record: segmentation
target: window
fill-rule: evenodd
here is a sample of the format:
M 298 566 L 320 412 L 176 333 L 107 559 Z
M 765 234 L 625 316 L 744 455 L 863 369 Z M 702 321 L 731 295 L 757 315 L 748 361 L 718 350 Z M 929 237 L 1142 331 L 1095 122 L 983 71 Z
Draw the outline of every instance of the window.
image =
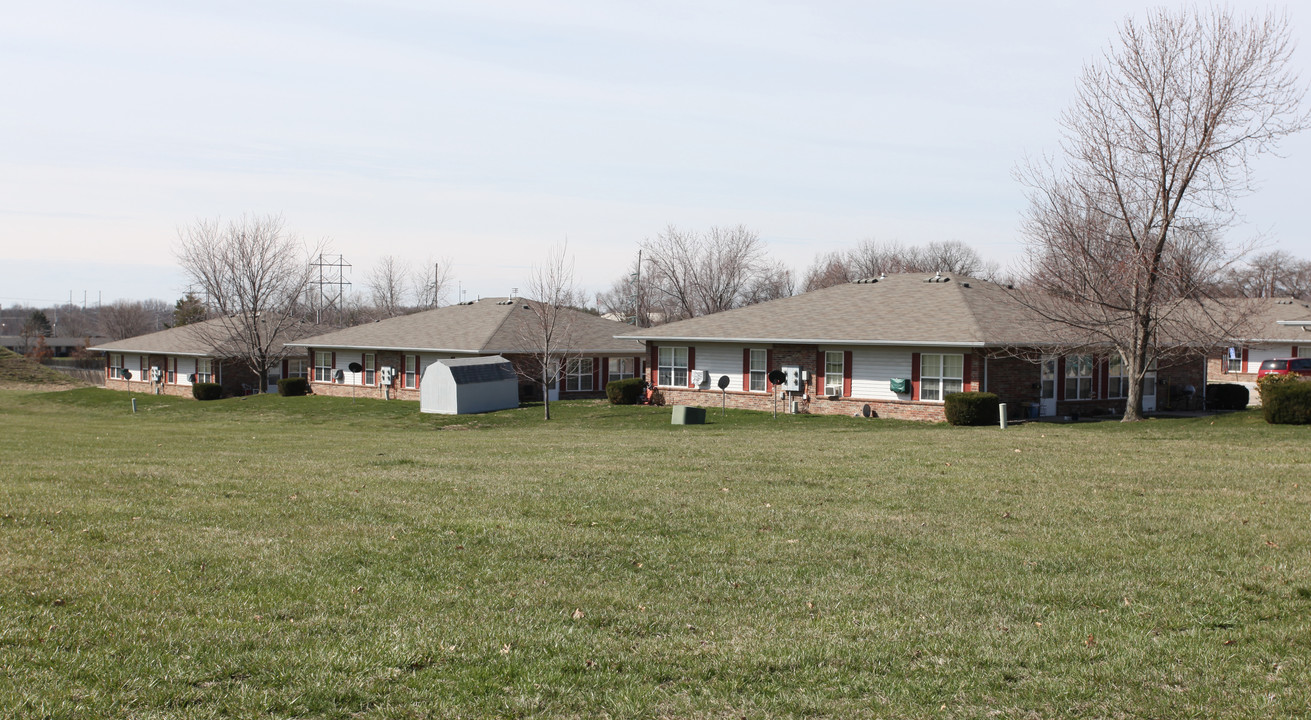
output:
M 631 378 L 635 376 L 633 361 L 631 358 L 608 358 L 608 376 L 611 381 Z
M 376 362 L 374 354 L 363 354 L 363 384 L 371 386 L 376 384 Z
M 569 359 L 566 366 L 566 374 L 565 391 L 570 392 L 584 392 L 593 390 L 592 374 L 593 370 L 593 362 L 591 358 Z
M 681 386 L 685 387 L 688 383 L 688 349 L 684 347 L 660 347 L 659 352 L 658 363 L 658 386 Z
M 1156 392 L 1156 385 L 1157 361 L 1154 357 L 1153 359 L 1149 360 L 1146 372 L 1143 378 L 1143 386 L 1142 395 L 1147 396 L 1155 396 Z
M 1056 358 L 1052 357 L 1044 357 L 1041 362 L 1040 379 L 1040 399 L 1055 400 L 1055 384 L 1057 364 Z
M 963 385 L 963 355 L 923 354 L 921 360 L 920 400 L 942 401 L 946 394 L 961 392 Z
M 415 389 L 417 386 L 417 377 L 418 355 L 405 355 L 405 367 L 403 381 L 403 387 L 407 389 Z
M 1243 372 L 1242 349 L 1237 347 L 1232 347 L 1227 349 L 1224 361 L 1226 373 L 1239 373 Z
M 1065 390 L 1064 394 L 1066 400 L 1092 399 L 1093 373 L 1093 361 L 1091 355 L 1074 355 L 1066 358 L 1065 373 Z
M 1109 358 L 1107 398 L 1122 398 L 1127 396 L 1128 384 L 1129 379 L 1126 373 L 1123 357 L 1117 354 Z
M 824 378 L 825 382 L 825 396 L 839 396 L 843 393 L 844 379 L 844 353 L 840 351 L 826 351 L 825 356 Z
M 198 358 L 196 361 L 196 383 L 208 383 L 213 382 L 212 360 L 207 358 Z
M 166 358 L 165 366 L 166 368 L 166 384 L 176 384 L 176 368 L 177 358 Z
M 291 378 L 298 377 L 303 378 L 308 377 L 308 361 L 304 358 L 289 358 L 287 362 L 287 369 L 288 367 L 287 377 Z
M 767 349 L 751 349 L 749 357 L 749 390 L 755 392 L 765 392 L 767 388 Z
M 333 357 L 331 352 L 321 351 L 316 351 L 315 356 L 314 379 L 317 382 L 331 382 L 333 378 Z

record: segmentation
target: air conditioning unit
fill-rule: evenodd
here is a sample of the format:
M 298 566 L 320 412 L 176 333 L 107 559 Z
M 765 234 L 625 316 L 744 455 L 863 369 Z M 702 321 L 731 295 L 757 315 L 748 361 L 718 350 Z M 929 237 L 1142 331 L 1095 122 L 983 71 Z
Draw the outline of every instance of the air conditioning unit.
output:
M 691 382 L 694 387 L 700 387 L 706 384 L 708 377 L 708 373 L 703 370 L 691 370 Z

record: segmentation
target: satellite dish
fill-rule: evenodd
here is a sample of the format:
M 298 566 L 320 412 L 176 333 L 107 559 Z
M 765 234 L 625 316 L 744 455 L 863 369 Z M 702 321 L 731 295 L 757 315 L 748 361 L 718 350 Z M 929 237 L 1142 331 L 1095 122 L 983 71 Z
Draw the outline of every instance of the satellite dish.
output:
M 352 362 L 348 364 L 348 369 L 353 373 L 359 373 L 363 370 L 363 366 L 360 363 Z
M 872 407 L 868 404 L 864 404 L 861 411 L 863 418 L 870 418 L 872 414 Z
M 721 375 L 717 383 L 718 389 L 724 390 L 728 387 L 731 382 L 729 376 L 725 375 Z
M 781 385 L 785 383 L 787 378 L 786 373 L 780 369 L 776 369 L 769 372 L 768 377 L 770 383 L 776 385 Z
M 121 371 L 122 378 L 126 380 L 131 380 L 133 376 L 132 372 L 124 367 Z

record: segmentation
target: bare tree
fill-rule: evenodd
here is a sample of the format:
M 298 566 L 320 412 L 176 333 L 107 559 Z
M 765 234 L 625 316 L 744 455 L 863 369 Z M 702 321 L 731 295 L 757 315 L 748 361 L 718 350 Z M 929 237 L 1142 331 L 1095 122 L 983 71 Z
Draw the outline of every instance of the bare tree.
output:
M 1152 362 L 1173 346 L 1204 347 L 1231 335 L 1240 320 L 1209 299 L 1208 290 L 1249 248 L 1222 240 L 1222 231 L 1235 222 L 1234 199 L 1251 190 L 1251 158 L 1272 149 L 1280 139 L 1307 126 L 1299 105 L 1304 92 L 1289 65 L 1292 47 L 1286 16 L 1271 13 L 1259 18 L 1234 18 L 1227 10 L 1151 10 L 1143 24 L 1127 19 L 1100 61 L 1085 67 L 1074 106 L 1064 113 L 1061 161 L 1032 164 L 1018 173 L 1029 188 L 1030 205 L 1025 217 L 1026 263 L 1020 300 L 1047 320 L 1063 324 L 1073 341 L 1119 351 L 1130 379 L 1124 421 L 1140 420 L 1144 376 Z
M 1299 259 L 1284 251 L 1276 250 L 1253 256 L 1219 283 L 1219 291 L 1234 296 L 1267 298 L 1289 296 L 1303 298 L 1311 297 L 1311 261 Z
M 996 263 L 985 262 L 977 252 L 960 241 L 934 241 L 921 246 L 907 246 L 895 241 L 881 242 L 870 239 L 864 241 L 847 252 L 829 252 L 818 255 L 806 274 L 803 292 L 885 274 L 919 272 L 938 272 L 985 278 L 995 277 L 999 269 Z
M 118 300 L 99 309 L 99 334 L 114 340 L 119 340 L 149 333 L 162 329 L 153 312 L 143 303 L 138 301 Z
M 575 346 L 573 324 L 577 311 L 574 307 L 582 305 L 581 295 L 575 284 L 573 260 L 567 256 L 567 241 L 550 249 L 543 264 L 533 266 L 526 284 L 527 294 L 533 298 L 525 303 L 531 315 L 518 326 L 520 344 L 529 359 L 527 368 L 521 371 L 527 380 L 541 384 L 545 419 L 550 420 L 550 386 L 559 381 L 561 366 L 569 361 L 571 352 Z
M 773 297 L 784 291 L 790 293 L 793 285 L 789 271 L 767 261 L 764 246 L 757 234 L 741 225 L 729 227 L 713 227 L 703 233 L 682 230 L 673 226 L 643 244 L 644 265 L 642 279 L 646 286 L 641 292 L 647 300 L 649 311 L 669 321 L 709 314 L 749 304 L 752 297 Z
M 430 258 L 423 264 L 413 269 L 412 283 L 415 290 L 417 305 L 422 308 L 435 308 L 447 304 L 452 280 L 452 262 L 448 257 L 437 259 Z
M 247 216 L 228 222 L 202 219 L 179 231 L 178 258 L 190 282 L 207 297 L 214 322 L 195 326 L 207 335 L 206 340 L 243 361 L 260 378 L 259 389 L 267 387 L 269 369 L 282 359 L 279 350 L 283 342 L 299 338 L 304 326 L 300 301 L 307 293 L 311 277 L 309 258 L 319 253 L 318 247 L 308 252 L 296 236 L 287 231 L 281 216 Z
M 407 299 L 408 271 L 400 260 L 393 255 L 382 256 L 374 266 L 366 282 L 373 305 L 384 318 L 406 314 Z

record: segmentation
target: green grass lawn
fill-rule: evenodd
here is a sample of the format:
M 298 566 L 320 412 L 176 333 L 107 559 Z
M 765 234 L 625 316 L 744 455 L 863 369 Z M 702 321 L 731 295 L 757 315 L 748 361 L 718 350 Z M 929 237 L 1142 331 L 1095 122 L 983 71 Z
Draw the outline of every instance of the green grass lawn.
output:
M 87 389 L 53 393 L 0 392 L 0 717 L 909 717 L 942 718 L 1298 717 L 1311 708 L 1311 427 L 1268 426 L 1251 412 L 1197 420 L 969 428 L 851 419 L 711 411 L 707 426 L 670 427 L 667 409 L 562 402 L 548 425 L 537 407 L 473 417 L 421 416 L 415 403 L 266 396 L 212 402 L 141 396 L 134 416 L 124 393 Z

